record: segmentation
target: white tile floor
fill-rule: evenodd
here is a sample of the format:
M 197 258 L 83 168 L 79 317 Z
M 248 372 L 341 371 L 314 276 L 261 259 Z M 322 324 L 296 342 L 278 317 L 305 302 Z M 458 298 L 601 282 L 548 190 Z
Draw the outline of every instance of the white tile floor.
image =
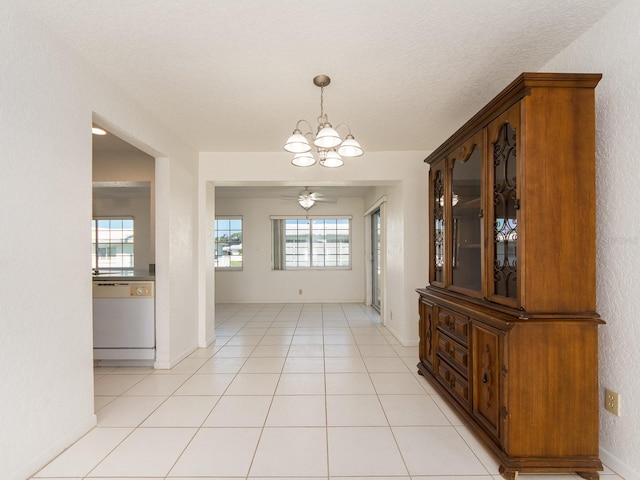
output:
M 267 478 L 349 479 L 404 480 L 489 480 L 500 479 L 495 458 L 483 447 L 447 405 L 416 372 L 417 348 L 401 346 L 380 322 L 374 309 L 357 304 L 227 304 L 216 306 L 217 340 L 211 347 L 197 350 L 170 371 L 141 368 L 97 368 L 95 372 L 95 405 L 99 425 L 35 475 L 33 479 L 178 479 Z M 566 480 L 580 478 L 575 475 L 521 475 L 523 479 Z M 606 480 L 621 479 L 609 470 L 604 470 Z

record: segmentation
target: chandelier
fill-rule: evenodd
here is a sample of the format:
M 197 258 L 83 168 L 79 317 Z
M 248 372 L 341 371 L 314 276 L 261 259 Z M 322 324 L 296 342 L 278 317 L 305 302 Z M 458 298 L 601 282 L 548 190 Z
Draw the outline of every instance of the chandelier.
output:
M 343 124 L 337 125 L 334 130 L 323 110 L 323 99 L 324 87 L 330 84 L 330 78 L 325 75 L 317 75 L 312 82 L 321 89 L 320 98 L 320 115 L 317 119 L 318 124 L 316 134 L 312 134 L 312 126 L 308 121 L 303 119 L 298 121 L 296 127 L 284 146 L 285 150 L 295 155 L 291 163 L 296 166 L 305 167 L 314 165 L 317 161 L 315 156 L 311 153 L 312 148 L 309 139 L 316 148 L 316 154 L 322 166 L 332 168 L 339 167 L 345 164 L 341 157 L 355 157 L 363 155 L 364 151 L 351 133 L 350 126 Z M 348 132 L 344 140 L 340 136 L 336 130 L 341 127 L 345 127 Z M 300 128 L 302 123 L 308 124 L 309 131 L 303 133 Z

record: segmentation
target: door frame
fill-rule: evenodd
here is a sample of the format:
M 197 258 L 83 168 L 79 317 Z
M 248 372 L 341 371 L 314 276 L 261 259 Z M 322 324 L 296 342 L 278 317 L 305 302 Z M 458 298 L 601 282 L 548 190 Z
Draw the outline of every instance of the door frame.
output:
M 373 261 L 372 230 L 371 214 L 380 209 L 380 248 L 381 252 L 380 259 L 380 269 L 381 271 L 379 284 L 380 294 L 380 317 L 383 324 L 386 324 L 385 310 L 386 298 L 386 243 L 386 208 L 387 196 L 383 195 L 364 211 L 365 229 L 369 234 L 365 234 L 365 252 L 366 256 L 365 269 L 365 279 L 366 305 L 372 305 L 373 294 L 372 290 L 373 278 L 373 272 L 372 267 Z

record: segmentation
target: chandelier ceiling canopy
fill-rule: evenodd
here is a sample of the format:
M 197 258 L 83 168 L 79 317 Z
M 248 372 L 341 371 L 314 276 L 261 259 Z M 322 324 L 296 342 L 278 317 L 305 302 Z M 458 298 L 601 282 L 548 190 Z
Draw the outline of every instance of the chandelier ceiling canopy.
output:
M 317 156 L 321 165 L 330 168 L 341 167 L 344 163 L 341 157 L 355 157 L 363 155 L 364 151 L 352 134 L 349 126 L 344 124 L 338 125 L 334 128 L 328 121 L 328 117 L 324 112 L 323 99 L 324 87 L 330 84 L 330 78 L 325 75 L 317 75 L 312 82 L 321 89 L 320 98 L 320 115 L 317 119 L 317 129 L 315 134 L 312 133 L 314 127 L 306 120 L 302 119 L 298 121 L 296 127 L 284 146 L 285 150 L 294 154 L 292 165 L 303 167 L 315 165 Z M 343 127 L 347 130 L 347 134 L 344 141 L 336 130 Z M 305 123 L 309 130 L 303 133 L 300 125 Z M 316 148 L 316 157 L 312 152 L 311 142 Z

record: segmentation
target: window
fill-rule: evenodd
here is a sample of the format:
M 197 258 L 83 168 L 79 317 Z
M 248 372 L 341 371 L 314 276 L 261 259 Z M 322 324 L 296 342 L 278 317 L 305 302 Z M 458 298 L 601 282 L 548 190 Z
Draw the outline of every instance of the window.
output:
M 349 217 L 333 218 L 272 218 L 274 269 L 279 270 L 291 269 L 324 268 L 350 268 L 350 231 L 351 221 Z
M 243 227 L 243 222 L 242 217 L 216 217 L 214 225 L 215 247 L 215 262 L 214 264 L 216 269 L 242 269 L 243 263 L 242 247 Z
M 134 267 L 134 220 L 131 216 L 126 218 L 96 218 L 92 220 L 92 268 L 116 268 L 121 269 Z

